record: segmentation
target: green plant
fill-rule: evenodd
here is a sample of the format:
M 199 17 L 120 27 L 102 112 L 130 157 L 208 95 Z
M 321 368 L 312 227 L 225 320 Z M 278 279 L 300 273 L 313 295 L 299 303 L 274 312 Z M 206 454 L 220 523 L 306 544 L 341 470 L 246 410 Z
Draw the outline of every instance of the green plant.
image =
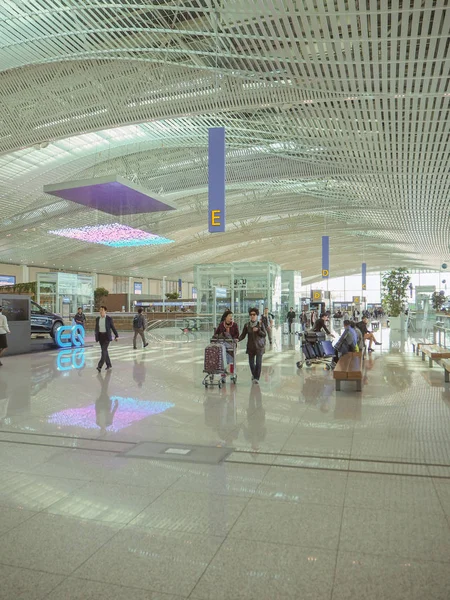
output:
M 105 288 L 101 287 L 94 289 L 94 302 L 95 310 L 98 311 L 100 307 L 100 305 L 103 299 L 109 295 L 109 291 Z
M 166 299 L 169 300 L 176 300 L 180 297 L 179 296 L 178 292 L 173 292 L 169 293 L 166 293 Z
M 399 317 L 407 300 L 407 290 L 411 279 L 408 270 L 404 266 L 384 273 L 382 277 L 382 292 L 381 290 L 382 303 L 384 310 L 392 317 Z
M 435 291 L 432 296 L 432 305 L 434 310 L 439 311 L 440 311 L 443 305 L 446 301 L 446 297 L 444 293 L 442 293 Z
M 30 294 L 33 299 L 36 295 L 37 286 L 36 282 L 28 282 L 26 283 L 17 283 L 13 285 L 7 286 L 0 286 L 0 293 L 23 294 Z

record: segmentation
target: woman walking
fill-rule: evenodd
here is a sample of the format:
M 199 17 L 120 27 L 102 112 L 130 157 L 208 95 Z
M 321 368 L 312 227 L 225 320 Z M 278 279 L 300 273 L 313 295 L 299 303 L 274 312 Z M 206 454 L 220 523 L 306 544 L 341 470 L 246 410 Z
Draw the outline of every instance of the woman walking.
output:
M 250 368 L 252 375 L 252 379 L 255 384 L 258 384 L 260 379 L 262 363 L 262 356 L 265 352 L 266 334 L 266 330 L 263 324 L 258 321 L 259 310 L 256 308 L 251 308 L 249 311 L 250 321 L 246 323 L 239 338 L 240 342 L 247 336 L 247 348 L 246 352 L 248 355 Z

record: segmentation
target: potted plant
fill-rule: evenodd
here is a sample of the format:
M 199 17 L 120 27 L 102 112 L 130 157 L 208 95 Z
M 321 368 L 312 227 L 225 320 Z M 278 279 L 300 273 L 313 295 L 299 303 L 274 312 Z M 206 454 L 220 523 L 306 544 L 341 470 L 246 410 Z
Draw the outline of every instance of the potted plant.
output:
M 102 287 L 99 287 L 94 290 L 94 302 L 95 310 L 98 311 L 101 303 L 105 297 L 106 298 L 108 296 L 109 292 L 107 289 Z
M 446 302 L 446 298 L 444 290 L 439 292 L 435 291 L 432 296 L 432 305 L 434 310 L 438 312 L 439 311 L 441 311 L 442 307 Z
M 403 313 L 404 308 L 407 303 L 407 291 L 411 279 L 408 270 L 404 266 L 384 273 L 382 277 L 382 289 L 381 293 L 383 308 L 389 316 L 391 330 L 403 330 L 406 323 Z

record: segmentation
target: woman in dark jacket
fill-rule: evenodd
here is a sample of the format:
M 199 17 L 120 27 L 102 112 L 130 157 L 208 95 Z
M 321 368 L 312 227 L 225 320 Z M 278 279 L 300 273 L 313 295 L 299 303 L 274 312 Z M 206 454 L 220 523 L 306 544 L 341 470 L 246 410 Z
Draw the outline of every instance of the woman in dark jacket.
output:
M 224 314 L 221 321 L 215 331 L 214 336 L 219 338 L 230 339 L 230 341 L 225 343 L 227 364 L 230 366 L 230 373 L 234 375 L 235 354 L 236 348 L 235 341 L 231 342 L 231 340 L 237 340 L 239 337 L 239 332 L 238 325 L 233 320 L 233 314 L 231 310 L 227 310 Z
M 262 356 L 265 352 L 266 332 L 264 325 L 258 321 L 259 310 L 256 308 L 249 309 L 250 321 L 245 325 L 239 338 L 241 342 L 247 335 L 247 348 L 246 352 L 249 358 L 249 364 L 252 375 L 252 378 L 255 384 L 258 384 L 261 372 L 262 362 Z

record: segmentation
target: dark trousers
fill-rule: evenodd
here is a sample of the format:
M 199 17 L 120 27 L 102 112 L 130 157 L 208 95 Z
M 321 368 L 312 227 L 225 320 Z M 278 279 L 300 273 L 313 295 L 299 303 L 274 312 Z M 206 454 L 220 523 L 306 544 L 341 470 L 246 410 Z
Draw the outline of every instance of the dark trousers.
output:
M 137 347 L 137 338 L 138 334 L 141 337 L 142 341 L 142 345 L 145 346 L 146 342 L 144 330 L 143 328 L 134 328 L 133 347 L 135 350 Z
M 101 357 L 97 367 L 101 369 L 106 362 L 106 367 L 111 367 L 111 361 L 109 356 L 108 349 L 110 342 L 108 334 L 99 332 L 99 342 L 101 349 Z
M 250 369 L 252 374 L 253 378 L 258 380 L 260 379 L 262 363 L 262 354 L 249 354 L 248 356 Z
M 292 325 L 293 321 L 288 321 L 289 331 L 289 333 L 292 333 Z

